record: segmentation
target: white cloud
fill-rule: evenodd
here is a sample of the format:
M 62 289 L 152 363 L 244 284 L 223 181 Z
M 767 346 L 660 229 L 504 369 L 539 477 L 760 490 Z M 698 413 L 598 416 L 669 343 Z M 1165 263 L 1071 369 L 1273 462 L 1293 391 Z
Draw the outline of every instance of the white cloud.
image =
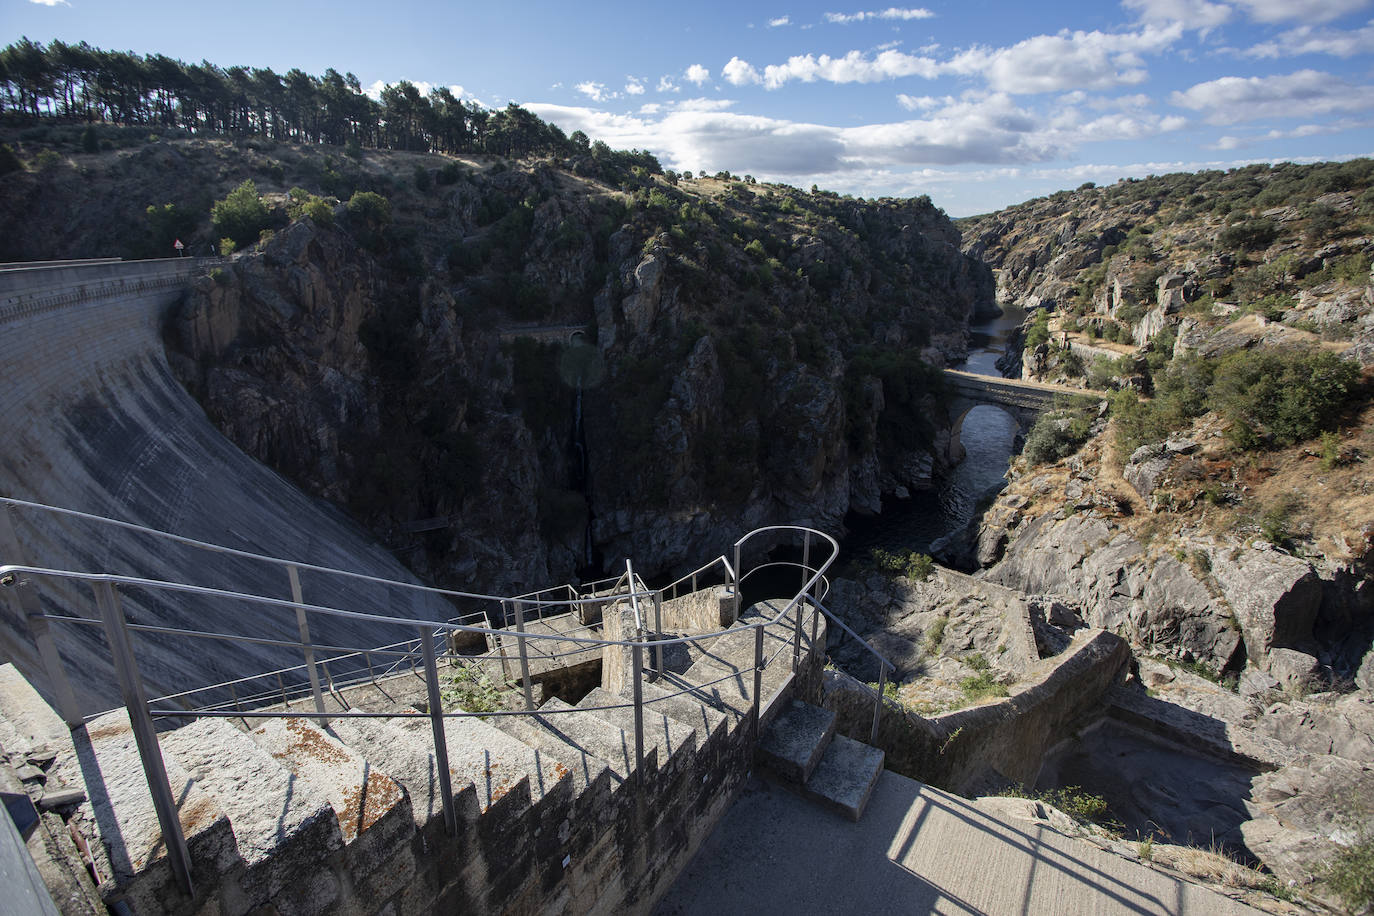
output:
M 906 54 L 895 50 L 882 51 L 871 58 L 856 50 L 838 58 L 823 54 L 818 57 L 811 54 L 793 56 L 784 64 L 764 67 L 763 82 L 768 89 L 776 89 L 793 80 L 812 82 L 819 80 L 840 84 L 851 83 L 872 83 L 901 77 L 916 76 L 932 79 L 941 73 L 941 65 L 931 58 Z M 751 66 L 750 71 L 757 75 Z
M 382 92 L 386 87 L 406 81 L 402 80 L 391 83 L 381 80 L 376 80 L 363 90 L 365 95 L 375 101 L 380 101 Z M 454 84 L 446 87 L 455 97 L 482 104 L 476 97 L 466 92 L 463 86 Z M 423 96 L 427 96 L 430 92 L 439 87 L 427 81 L 409 81 L 419 92 Z
M 680 88 L 671 78 L 665 75 L 660 78 L 657 85 L 656 90 L 661 93 L 668 92 L 679 92 Z
M 1228 5 L 1207 0 L 1124 0 L 1123 6 L 1136 11 L 1140 22 L 1155 24 L 1165 24 L 1177 22 L 1189 29 L 1206 31 L 1227 22 L 1234 10 Z
M 1374 109 L 1374 85 L 1353 85 L 1331 74 L 1308 69 L 1289 74 L 1266 77 L 1228 77 L 1197 84 L 1184 91 L 1172 93 L 1171 101 L 1178 106 L 1202 112 L 1210 123 L 1225 124 L 1271 117 L 1307 116 Z
M 693 64 L 687 68 L 684 74 L 684 79 L 695 84 L 695 85 L 700 86 L 710 78 L 710 71 L 706 68 L 698 64 Z
M 645 115 L 652 115 L 657 114 L 662 110 L 663 106 L 658 103 L 645 103 L 640 106 L 639 113 Z
M 1099 89 L 1144 82 L 1148 75 L 1140 54 L 1157 53 L 1166 49 L 1182 36 L 1182 25 L 1175 23 L 1164 27 L 1146 26 L 1137 32 L 1117 33 L 1063 31 L 1055 35 L 1034 36 L 1009 47 L 997 49 L 974 48 L 955 56 L 947 65 L 952 72 L 983 75 L 993 90 L 1020 94 L 1062 91 L 1073 89 Z
M 929 96 L 916 97 L 905 94 L 898 94 L 897 99 L 900 106 L 909 111 L 928 111 L 941 105 L 943 100 Z M 947 104 L 953 100 L 945 99 L 943 103 Z
M 642 106 L 636 115 L 617 115 L 596 108 L 528 103 L 526 107 L 568 131 L 581 130 L 615 147 L 652 149 L 670 169 L 746 171 L 763 178 L 891 194 L 911 177 L 912 170 L 980 164 L 1019 166 L 1056 160 L 1092 142 L 1136 140 L 1182 128 L 1187 122 L 1179 116 L 1164 117 L 1147 110 L 1120 110 L 1083 117 L 1077 108 L 1067 108 L 1052 118 L 1020 104 L 1011 94 L 969 92 L 962 98 L 907 97 L 907 107 L 920 113 L 913 119 L 847 128 L 730 112 L 731 100 L 699 98 L 664 105 Z
M 790 24 L 790 18 L 787 16 L 782 16 L 768 21 L 768 25 L 770 28 L 783 27 Z
M 871 20 L 885 20 L 906 21 L 926 19 L 934 17 L 934 13 L 928 9 L 922 8 L 899 8 L 892 7 L 879 11 L 861 11 L 849 14 L 828 12 L 824 14 L 824 19 L 828 22 L 838 24 L 846 24 Z
M 1244 52 L 1245 56 L 1260 58 L 1277 58 L 1308 54 L 1327 54 L 1344 58 L 1367 53 L 1374 47 L 1374 20 L 1357 30 L 1319 29 L 1308 26 L 1302 26 L 1282 33 L 1274 39 L 1256 45 Z
M 628 79 L 623 91 L 628 95 L 635 96 L 644 94 L 646 89 L 642 80 L 632 77 Z
M 71 4 L 66 0 L 30 0 L 31 3 L 51 7 L 60 6 L 70 6 Z
M 1299 3 L 1292 0 L 1235 0 L 1239 5 L 1245 8 L 1251 17 L 1262 22 L 1280 22 L 1290 20 L 1297 20 L 1320 23 L 1329 21 L 1367 6 L 1371 0 L 1303 0 Z
M 608 93 L 607 88 L 604 84 L 597 82 L 587 81 L 574 84 L 576 90 L 594 101 L 600 102 L 614 97 L 615 93 Z
M 758 72 L 753 66 L 737 57 L 732 57 L 722 69 L 722 74 L 727 81 L 736 86 L 760 83 L 761 78 Z
M 676 111 L 722 111 L 735 106 L 734 100 L 722 99 L 694 98 L 680 101 L 672 105 L 672 109 Z

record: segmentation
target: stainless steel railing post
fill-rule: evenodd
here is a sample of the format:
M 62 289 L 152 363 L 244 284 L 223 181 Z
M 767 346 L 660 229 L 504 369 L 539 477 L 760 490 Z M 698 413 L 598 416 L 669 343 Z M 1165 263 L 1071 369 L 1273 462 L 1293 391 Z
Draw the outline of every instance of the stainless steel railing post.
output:
M 760 624 L 755 627 L 755 651 L 752 705 L 756 729 L 760 725 L 761 705 L 762 676 L 764 664 L 763 660 L 764 648 L 764 625 Z
M 644 769 L 644 739 L 642 689 L 643 661 L 643 650 L 642 641 L 645 636 L 641 628 L 632 647 L 633 673 L 634 722 L 635 730 L 636 777 L 642 786 L 645 780 Z
M 95 582 L 94 589 L 117 677 L 167 851 L 169 863 L 182 890 L 189 896 L 195 896 L 191 875 L 191 862 L 174 796 L 172 792 L 144 690 L 137 667 L 126 623 L 115 587 L 111 582 Z
M 656 640 L 661 640 L 663 636 L 662 625 L 662 591 L 654 591 L 654 629 Z M 655 662 L 655 680 L 662 677 L 663 671 L 663 644 L 659 642 L 654 646 Z
M 498 655 L 501 665 L 503 679 L 508 683 L 511 678 L 509 663 L 505 650 L 505 641 L 498 633 L 504 631 L 510 616 L 509 605 L 509 598 L 501 601 L 503 612 L 501 626 L 492 628 L 499 632 L 494 636 Z
M 315 662 L 314 649 L 310 638 L 308 622 L 304 606 L 303 593 L 300 581 L 298 567 L 293 564 L 287 566 L 292 598 L 296 606 L 295 610 L 305 662 L 317 713 L 319 714 L 319 722 L 322 727 L 327 726 L 329 721 L 327 717 L 319 676 Z
M 880 675 L 878 683 L 878 695 L 875 706 L 870 738 L 870 744 L 876 746 L 879 721 L 883 700 L 886 683 L 887 665 L 880 660 L 879 666 L 880 668 Z
M 457 818 L 453 802 L 443 716 L 442 700 L 439 684 L 436 658 L 431 635 L 422 625 L 419 629 L 424 662 L 429 711 L 431 721 L 436 763 L 446 831 L 450 837 L 457 834 Z
M 85 723 L 79 705 L 59 654 L 48 623 L 43 614 L 40 600 L 30 583 L 16 578 L 14 582 L 3 583 L 11 587 L 3 590 L 12 595 L 18 606 L 18 617 L 22 616 L 37 647 L 57 705 L 57 710 L 69 728 L 76 728 Z M 0 514 L 0 563 L 22 565 L 25 561 L 11 516 L 15 511 L 14 506 L 7 506 Z
M 741 610 L 741 598 L 742 578 L 743 574 L 741 566 L 741 546 L 738 541 L 734 546 L 734 566 L 732 571 L 734 578 L 734 616 L 737 621 L 739 619 Z
M 514 600 L 514 605 L 517 635 L 516 639 L 519 653 L 523 691 L 527 710 L 533 711 L 535 707 L 533 700 L 526 638 L 524 634 L 524 602 L 520 600 Z

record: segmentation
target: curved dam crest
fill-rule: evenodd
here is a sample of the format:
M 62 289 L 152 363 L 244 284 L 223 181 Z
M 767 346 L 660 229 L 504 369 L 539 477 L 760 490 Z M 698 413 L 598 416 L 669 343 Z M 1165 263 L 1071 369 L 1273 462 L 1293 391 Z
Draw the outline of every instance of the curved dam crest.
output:
M 415 577 L 358 526 L 245 454 L 220 434 L 171 372 L 162 344 L 161 326 L 205 264 L 187 260 L 0 268 L 0 362 L 4 378 L 5 434 L 0 439 L 0 496 L 63 507 L 257 553 L 415 583 Z M 0 562 L 175 580 L 289 600 L 292 591 L 285 569 L 246 558 L 215 554 L 86 521 L 15 507 L 0 507 L 13 525 L 20 555 Z M 144 679 L 156 690 L 176 691 L 302 663 L 300 650 L 200 640 L 193 646 L 181 641 L 137 653 Z M 130 588 L 120 590 L 129 623 L 163 625 L 292 641 L 300 639 L 294 613 L 266 607 L 245 626 L 245 611 L 196 596 L 159 594 Z M 453 618 L 454 608 L 439 597 L 384 592 L 382 587 L 300 571 L 303 601 L 424 620 Z M 117 701 L 118 693 L 101 628 L 55 622 L 52 629 L 83 712 L 101 711 Z M 10 593 L 0 605 L 0 651 L 46 692 L 51 691 L 18 600 Z M 414 630 L 311 615 L 312 642 L 345 646 L 375 646 L 414 638 Z M 44 612 L 99 618 L 89 588 L 29 577 Z M 135 649 L 149 648 L 159 637 L 139 632 Z

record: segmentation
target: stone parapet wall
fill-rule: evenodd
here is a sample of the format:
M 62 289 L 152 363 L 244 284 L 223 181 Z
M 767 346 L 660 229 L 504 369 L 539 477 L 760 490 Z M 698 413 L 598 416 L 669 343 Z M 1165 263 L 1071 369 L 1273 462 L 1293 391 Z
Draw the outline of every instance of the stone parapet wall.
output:
M 885 698 L 876 740 L 869 742 L 887 752 L 887 768 L 937 787 L 964 794 L 1006 783 L 1034 784 L 1046 751 L 1070 736 L 1077 725 L 1103 711 L 1105 693 L 1118 681 L 1130 658 L 1126 641 L 1104 630 L 1083 631 L 1061 655 L 1043 662 L 1013 695 L 992 703 L 929 717 L 921 716 Z M 826 671 L 821 703 L 838 714 L 837 731 L 858 740 L 869 741 L 876 691 L 840 671 Z

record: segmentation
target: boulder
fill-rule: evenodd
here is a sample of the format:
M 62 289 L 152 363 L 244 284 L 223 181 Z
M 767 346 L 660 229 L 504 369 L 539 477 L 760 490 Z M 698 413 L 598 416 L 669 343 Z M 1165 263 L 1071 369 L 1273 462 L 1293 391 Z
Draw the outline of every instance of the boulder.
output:
M 1299 692 L 1311 689 L 1315 684 L 1320 667 L 1318 661 L 1314 656 L 1295 650 L 1283 648 L 1274 648 L 1269 651 L 1267 671 L 1286 690 Z
M 1313 627 L 1321 602 L 1322 590 L 1319 576 L 1306 562 L 1268 547 L 1256 546 L 1227 552 L 1217 551 L 1211 556 L 1211 570 L 1239 624 L 1249 660 L 1267 670 L 1267 658 L 1272 648 L 1292 648 L 1306 644 L 1313 637 Z
M 1172 462 L 1173 454 L 1166 451 L 1163 445 L 1157 443 L 1141 446 L 1133 452 L 1127 464 L 1122 470 L 1122 476 L 1142 497 L 1147 498 L 1154 490 Z

